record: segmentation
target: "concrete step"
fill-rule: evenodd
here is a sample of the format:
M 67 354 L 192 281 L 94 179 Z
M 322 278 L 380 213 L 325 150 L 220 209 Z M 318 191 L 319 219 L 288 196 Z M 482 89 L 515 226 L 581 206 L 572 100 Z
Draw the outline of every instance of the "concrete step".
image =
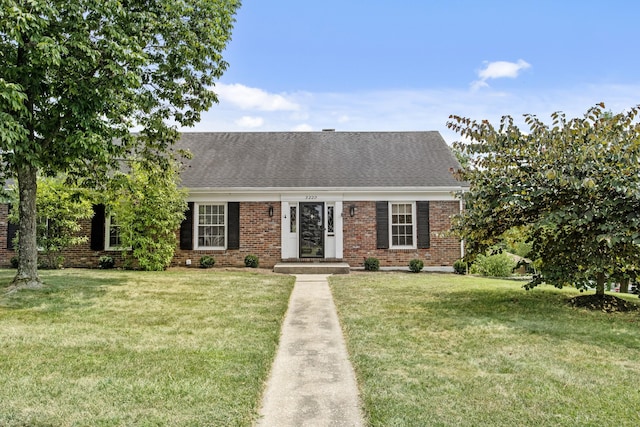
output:
M 273 271 L 277 273 L 288 274 L 349 274 L 350 270 L 350 267 L 348 263 L 340 262 L 322 263 L 317 262 L 304 262 L 298 263 L 294 262 L 276 263 Z

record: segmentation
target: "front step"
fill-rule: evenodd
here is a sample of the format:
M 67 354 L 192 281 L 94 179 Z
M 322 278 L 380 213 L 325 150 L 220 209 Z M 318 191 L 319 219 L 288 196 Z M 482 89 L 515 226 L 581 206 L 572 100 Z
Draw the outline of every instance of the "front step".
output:
M 288 274 L 349 274 L 350 270 L 350 267 L 348 263 L 341 262 L 327 263 L 320 263 L 302 262 L 298 263 L 294 262 L 288 262 L 284 263 L 279 263 L 275 265 L 273 271 L 277 273 Z

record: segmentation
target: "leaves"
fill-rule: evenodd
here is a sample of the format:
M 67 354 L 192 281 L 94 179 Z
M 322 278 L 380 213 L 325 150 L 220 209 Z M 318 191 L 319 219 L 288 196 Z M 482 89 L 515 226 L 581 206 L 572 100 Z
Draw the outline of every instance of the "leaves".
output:
M 131 155 L 146 156 L 157 162 L 166 162 L 166 152 L 177 138 L 176 126 L 192 126 L 217 99 L 210 88 L 228 67 L 221 54 L 229 41 L 239 0 L 130 0 L 126 1 L 64 0 L 2 0 L 0 7 L 0 181 L 26 166 L 46 176 L 56 176 L 59 172 L 82 180 L 84 185 L 100 186 L 113 170 L 118 170 L 121 160 Z M 131 134 L 131 129 L 138 129 L 139 133 Z
M 112 181 L 105 198 L 120 227 L 121 244 L 125 249 L 125 257 L 130 256 L 137 261 L 139 266 L 145 270 L 163 270 L 169 266 L 177 243 L 175 232 L 184 218 L 186 207 L 186 191 L 178 188 L 178 171 L 174 162 L 169 170 L 148 162 L 132 161 L 129 174 L 120 174 Z
M 592 283 L 597 274 L 605 272 L 611 281 L 622 277 L 635 278 L 640 271 L 640 248 L 637 237 L 640 230 L 640 126 L 636 119 L 639 107 L 614 115 L 604 111 L 604 105 L 598 104 L 587 111 L 583 118 L 568 119 L 560 112 L 552 114 L 552 125 L 548 126 L 533 115 L 524 116 L 529 131 L 521 132 L 510 117 L 503 117 L 497 129 L 489 124 L 453 116 L 448 126 L 474 142 L 463 144 L 457 142 L 456 147 L 470 158 L 469 166 L 459 174 L 460 178 L 471 183 L 470 191 L 462 195 L 466 209 L 454 222 L 454 230 L 467 241 L 468 258 L 472 258 L 500 240 L 504 232 L 516 226 L 530 226 L 533 256 L 540 258 L 542 275 L 534 283 L 546 282 L 559 286 L 567 284 L 586 286 Z

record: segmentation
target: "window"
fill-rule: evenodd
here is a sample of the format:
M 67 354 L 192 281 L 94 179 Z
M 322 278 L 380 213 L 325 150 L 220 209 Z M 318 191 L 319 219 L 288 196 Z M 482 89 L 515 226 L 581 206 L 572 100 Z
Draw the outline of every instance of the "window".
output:
M 415 248 L 414 229 L 415 231 L 414 212 L 414 203 L 390 203 L 391 219 L 390 223 L 391 227 L 391 247 L 400 248 Z
M 335 234 L 334 225 L 334 206 L 332 205 L 327 205 L 327 234 L 329 235 L 333 235 Z
M 291 206 L 290 209 L 290 232 L 292 233 L 296 233 L 297 227 L 296 228 L 297 222 L 297 207 L 295 206 Z
M 226 244 L 226 239 L 225 204 L 202 204 L 198 206 L 198 211 L 196 228 L 198 248 L 207 248 L 224 249 Z
M 120 227 L 117 222 L 114 215 L 109 215 L 106 220 L 106 227 L 105 225 L 106 236 L 105 240 L 106 244 L 105 250 L 120 250 L 122 245 L 121 238 Z

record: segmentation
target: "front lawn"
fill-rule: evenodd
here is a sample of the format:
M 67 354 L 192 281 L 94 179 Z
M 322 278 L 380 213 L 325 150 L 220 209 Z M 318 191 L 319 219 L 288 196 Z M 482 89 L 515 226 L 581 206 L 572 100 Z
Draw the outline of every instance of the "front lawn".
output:
M 360 387 L 369 424 L 373 426 L 636 426 L 640 421 L 640 312 L 610 314 L 573 308 L 566 303 L 578 291 L 544 286 L 526 292 L 519 282 L 441 274 L 379 273 L 358 273 L 331 277 L 330 283 Z M 633 302 L 640 303 L 636 295 L 624 297 Z
M 257 416 L 262 390 L 275 354 L 280 328 L 294 281 L 293 277 L 240 271 L 236 272 L 191 269 L 154 273 L 88 270 L 69 270 L 40 272 L 47 285 L 44 290 L 5 295 L 5 289 L 16 271 L 0 270 L 0 426 L 250 426 Z

